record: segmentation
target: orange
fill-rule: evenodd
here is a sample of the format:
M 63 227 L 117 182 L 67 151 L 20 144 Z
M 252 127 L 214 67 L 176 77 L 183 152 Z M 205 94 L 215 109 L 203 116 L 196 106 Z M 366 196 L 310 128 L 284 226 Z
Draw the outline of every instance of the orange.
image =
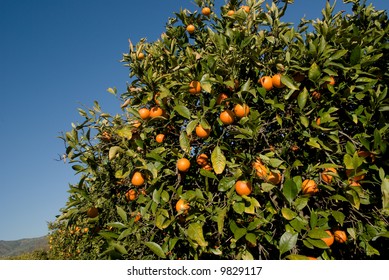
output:
M 187 32 L 191 34 L 194 33 L 195 29 L 195 26 L 191 24 L 189 24 L 186 28 L 187 31 L 189 31 Z
M 154 100 L 155 104 L 159 106 L 160 104 L 159 98 L 160 94 L 160 92 L 157 92 L 154 96 Z M 162 97 L 162 101 L 165 105 L 167 102 L 166 97 L 164 97 L 163 99 Z
M 336 242 L 341 243 L 345 243 L 347 240 L 347 236 L 345 231 L 341 230 L 335 230 L 334 233 L 334 238 Z
M 208 156 L 204 153 L 203 153 L 199 155 L 196 159 L 197 164 L 203 167 L 204 165 L 205 167 L 208 163 Z
M 334 77 L 331 76 L 330 79 L 331 80 L 327 83 L 330 85 L 335 85 L 336 81 L 335 81 Z
M 316 99 L 317 100 L 319 100 L 321 96 L 321 94 L 319 92 L 315 91 L 312 93 L 312 97 Z
M 201 92 L 201 83 L 197 81 L 192 81 L 189 86 L 189 92 L 192 94 L 196 94 Z
M 308 255 L 308 259 L 311 260 L 317 260 L 317 258 L 309 256 Z
M 273 88 L 273 84 L 272 79 L 270 76 L 264 76 L 259 79 L 261 80 L 259 80 L 262 86 L 263 87 L 268 91 L 272 89 Z
M 97 217 L 98 215 L 98 209 L 96 207 L 92 207 L 88 209 L 87 212 L 88 217 L 93 218 Z
M 190 162 L 189 160 L 185 158 L 182 158 L 178 160 L 177 161 L 176 165 L 178 170 L 182 172 L 187 172 L 189 170 L 190 166 Z
M 329 237 L 321 238 L 321 240 L 323 240 L 326 244 L 326 245 L 330 247 L 334 242 L 334 236 L 330 230 L 326 230 L 325 232 L 329 235 Z
M 327 173 L 327 172 L 331 172 L 337 174 L 337 170 L 334 168 L 326 168 L 325 167 L 324 172 L 321 173 L 321 178 L 325 183 L 330 184 L 332 182 L 333 176 Z
M 126 192 L 125 196 L 127 201 L 130 202 L 128 201 L 132 201 L 136 200 L 137 196 L 137 191 L 133 189 L 130 189 L 130 190 Z
M 283 88 L 284 86 L 281 81 L 281 74 L 274 74 L 276 75 L 272 76 L 272 83 L 274 87 L 279 88 Z
M 256 175 L 260 178 L 264 180 L 267 178 L 268 169 L 267 168 L 262 162 L 261 160 L 256 160 L 253 164 L 253 166 L 256 171 Z
M 141 213 L 139 212 L 137 212 L 136 216 L 135 214 L 134 222 L 137 223 L 141 218 Z M 132 217 L 134 214 L 133 212 L 133 214 Z
M 357 182 L 364 179 L 365 178 L 365 174 L 360 174 L 362 175 L 354 176 L 352 178 L 348 178 L 351 180 Z M 347 177 L 350 177 L 354 172 L 354 169 L 347 169 L 346 172 Z M 355 173 L 358 173 L 359 172 L 358 169 Z
M 190 209 L 190 207 L 187 201 L 183 199 L 179 199 L 176 204 L 175 206 L 176 210 L 180 215 L 181 213 L 185 215 L 187 214 L 189 209 Z
M 146 108 L 140 108 L 138 112 L 141 118 L 144 120 L 148 118 L 149 118 L 150 114 L 150 110 Z
M 267 176 L 267 181 L 275 185 L 279 184 L 281 181 L 281 175 L 280 173 L 272 172 Z
M 158 134 L 156 137 L 156 142 L 160 143 L 164 143 L 163 142 L 165 138 L 165 135 L 163 134 Z
M 138 59 L 140 60 L 144 59 L 145 55 L 143 52 L 140 52 L 138 55 Z
M 211 13 L 211 9 L 209 7 L 206 7 L 202 8 L 202 14 L 206 16 L 209 16 Z
M 132 126 L 136 128 L 140 127 L 141 126 L 141 122 L 139 120 L 135 120 L 132 122 Z
M 317 193 L 319 191 L 317 187 L 317 183 L 313 180 L 311 179 L 307 179 L 303 181 L 302 186 L 302 190 L 303 194 L 307 194 L 311 195 Z
M 316 119 L 316 123 L 319 127 L 321 123 L 321 121 L 320 117 Z
M 219 117 L 223 124 L 229 125 L 233 123 L 234 121 L 234 113 L 230 110 L 226 109 L 228 110 L 223 111 L 220 115 Z
M 227 13 L 228 16 L 230 16 L 234 15 L 235 11 L 233 10 L 229 10 Z
M 359 187 L 362 185 L 360 183 L 351 179 L 350 178 L 348 182 L 351 187 Z
M 132 185 L 139 187 L 139 186 L 143 185 L 145 181 L 143 176 L 141 172 L 135 171 L 133 175 L 131 181 Z
M 235 115 L 239 118 L 245 117 L 249 114 L 250 108 L 247 104 L 242 104 L 244 105 L 238 104 L 236 104 L 234 108 L 234 111 Z
M 112 138 L 110 134 L 111 133 L 109 133 L 106 131 L 105 130 L 102 134 L 102 137 L 101 137 L 103 141 L 110 142 Z
M 218 105 L 220 105 L 224 100 L 228 98 L 228 95 L 224 93 L 220 93 L 217 98 L 216 103 Z M 229 102 L 226 102 L 226 105 L 228 105 L 227 103 Z
M 196 135 L 200 138 L 208 138 L 210 134 L 211 129 L 205 129 L 200 125 L 199 124 L 196 128 Z
M 212 166 L 209 164 L 207 164 L 203 166 L 202 169 L 209 171 L 213 170 Z
M 148 115 L 152 118 L 162 116 L 164 114 L 164 110 L 162 108 L 158 107 L 154 107 L 150 109 L 150 115 Z
M 241 9 L 242 9 L 247 13 L 249 13 L 250 9 L 250 7 L 248 6 L 243 5 L 242 7 L 241 5 Z
M 250 182 L 248 181 L 244 181 L 240 180 L 235 183 L 235 189 L 237 194 L 241 196 L 244 195 L 248 196 L 247 195 L 251 194 L 252 190 L 252 186 Z
M 83 232 L 84 230 L 84 233 L 88 233 L 89 229 L 90 228 L 84 228 Z

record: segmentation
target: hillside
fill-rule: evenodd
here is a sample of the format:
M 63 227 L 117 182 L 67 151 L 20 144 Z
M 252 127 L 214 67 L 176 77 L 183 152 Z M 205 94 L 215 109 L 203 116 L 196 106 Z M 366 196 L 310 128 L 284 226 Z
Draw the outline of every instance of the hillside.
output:
M 0 258 L 8 257 L 13 256 L 17 256 L 26 253 L 32 252 L 39 249 L 47 249 L 48 247 L 48 243 L 47 236 L 42 236 L 44 237 L 30 238 L 23 239 L 12 241 L 4 241 L 0 240 Z

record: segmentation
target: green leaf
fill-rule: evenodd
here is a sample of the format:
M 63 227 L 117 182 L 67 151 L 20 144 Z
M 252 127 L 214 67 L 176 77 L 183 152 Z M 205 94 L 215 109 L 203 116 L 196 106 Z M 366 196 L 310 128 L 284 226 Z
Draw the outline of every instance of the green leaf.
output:
M 203 229 L 201 224 L 199 223 L 190 223 L 187 230 L 188 237 L 194 241 L 199 245 L 202 247 L 206 247 L 208 244 L 209 243 L 205 241 L 203 234 Z
M 218 208 L 217 208 L 216 212 L 218 213 L 217 218 L 218 232 L 219 234 L 223 234 L 224 225 L 224 221 L 227 213 L 227 209 L 226 207 L 222 209 Z
M 246 235 L 247 231 L 247 229 L 245 228 L 239 228 L 239 227 L 235 229 L 234 233 L 234 237 L 237 241 L 238 240 L 242 237 Z
M 216 146 L 211 155 L 211 157 L 212 165 L 216 174 L 220 174 L 223 173 L 224 170 L 226 165 L 226 159 L 222 151 L 219 146 Z
M 304 87 L 303 91 L 300 92 L 297 99 L 299 108 L 302 110 L 305 106 L 308 99 L 308 90 Z
M 126 223 L 127 221 L 127 215 L 125 211 L 123 210 L 124 209 L 118 206 L 116 206 L 117 212 L 120 217 L 121 217 L 122 221 Z
M 229 190 L 233 187 L 234 187 L 235 182 L 235 178 L 233 177 L 223 177 L 220 181 L 218 185 L 218 191 L 224 192 Z
M 197 118 L 196 120 L 193 120 L 189 122 L 186 128 L 186 131 L 187 135 L 191 135 L 194 130 L 196 127 L 198 123 L 198 122 Z
M 382 206 L 384 210 L 388 213 L 389 209 L 389 179 L 387 178 L 383 178 L 381 185 L 382 199 Z
M 143 242 L 143 244 L 147 246 L 151 251 L 159 257 L 165 259 L 166 257 L 166 256 L 163 250 L 160 245 L 154 242 Z
M 245 203 L 243 202 L 236 202 L 233 204 L 233 208 L 235 212 L 239 214 L 243 214 L 245 210 Z
M 130 126 L 124 126 L 124 127 L 117 130 L 116 129 L 116 134 L 121 137 L 124 138 L 128 139 L 126 140 L 131 140 L 132 136 L 132 127 Z
M 190 111 L 186 106 L 182 105 L 176 105 L 174 108 L 175 111 L 182 116 L 187 119 L 190 119 L 191 117 L 191 113 Z
M 326 249 L 329 248 L 325 242 L 323 240 L 319 239 L 315 239 L 307 238 L 306 241 L 307 241 L 315 247 L 318 248 L 322 249 Z
M 181 131 L 181 133 L 179 139 L 180 146 L 181 148 L 184 152 L 189 154 L 190 152 L 190 141 L 185 131 Z
M 307 117 L 302 115 L 300 117 L 300 121 L 303 126 L 307 128 L 309 125 L 309 121 Z
M 320 229 L 313 229 L 309 231 L 308 234 L 309 237 L 315 239 L 328 238 L 329 236 L 324 230 Z
M 294 248 L 297 242 L 298 234 L 296 233 L 293 234 L 289 232 L 285 232 L 281 237 L 280 239 L 279 246 L 280 256 L 286 252 Z
M 256 246 L 256 235 L 253 233 L 248 233 L 245 235 L 245 239 L 253 245 Z
M 308 75 L 309 79 L 314 82 L 317 81 L 321 74 L 321 71 L 319 66 L 314 62 L 311 66 L 309 70 Z
M 116 250 L 120 253 L 124 255 L 125 254 L 127 254 L 127 251 L 124 246 L 118 243 L 114 242 L 111 243 L 111 244 L 115 249 Z
M 201 169 L 200 172 L 201 175 L 205 177 L 211 178 L 212 179 L 216 179 L 217 181 L 217 177 L 213 172 L 203 169 Z
M 343 223 L 345 219 L 345 215 L 342 212 L 334 210 L 332 211 L 332 215 L 337 223 L 339 223 L 342 227 L 343 225 Z
M 293 79 L 292 79 L 286 75 L 281 75 L 281 80 L 282 84 L 283 84 L 287 87 L 292 90 L 297 90 L 299 89 L 297 85 L 296 86 Z
M 339 50 L 334 53 L 329 59 L 330 60 L 336 60 L 342 57 L 350 51 L 346 49 L 342 50 Z
M 296 197 L 298 193 L 298 189 L 296 183 L 291 179 L 287 179 L 284 184 L 283 190 L 282 191 L 289 203 L 292 203 L 293 201 Z
M 295 218 L 297 215 L 297 213 L 288 208 L 285 208 L 285 207 L 281 209 L 282 216 L 287 220 L 291 220 Z
M 124 150 L 120 147 L 118 146 L 114 146 L 110 148 L 109 151 L 109 155 L 108 157 L 110 161 L 115 158 L 115 157 L 118 153 L 123 151 Z
M 352 205 L 357 209 L 359 209 L 360 205 L 360 198 L 357 192 L 353 189 L 350 189 L 346 191 L 346 197 L 350 203 Z

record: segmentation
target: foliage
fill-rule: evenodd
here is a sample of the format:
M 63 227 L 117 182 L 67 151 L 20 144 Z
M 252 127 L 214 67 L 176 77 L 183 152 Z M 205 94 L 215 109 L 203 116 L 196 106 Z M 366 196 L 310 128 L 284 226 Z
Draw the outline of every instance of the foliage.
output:
M 268 5 L 260 0 L 231 0 L 217 13 L 212 0 L 195 0 L 199 8 L 207 6 L 213 11 L 209 17 L 197 11 L 182 10 L 167 22 L 166 30 L 157 41 L 150 43 L 143 39 L 135 45 L 130 42 L 129 53 L 123 55 L 123 63 L 129 67 L 132 82 L 121 96 L 123 112 L 114 116 L 104 113 L 97 102 L 88 110 L 78 109 L 85 122 L 76 125 L 62 137 L 67 146 L 66 154 L 80 178 L 79 184 L 70 186 L 70 197 L 62 213 L 51 226 L 52 254 L 58 258 L 87 259 L 305 259 L 309 256 L 325 259 L 371 259 L 387 257 L 388 237 L 389 186 L 388 147 L 389 125 L 388 70 L 389 28 L 387 14 L 357 0 L 347 0 L 353 5 L 352 14 L 334 13 L 335 6 L 327 1 L 320 20 L 302 20 L 297 26 L 281 21 L 291 1 L 274 1 Z M 223 110 L 232 110 L 237 103 L 249 105 L 250 112 L 227 126 L 218 117 Z M 346 230 L 347 241 L 329 246 L 321 239 L 328 236 L 324 230 Z M 263 76 L 274 76 L 279 73 L 283 85 L 267 91 L 260 81 Z M 234 186 L 237 180 L 248 180 L 253 187 L 249 195 L 237 195 Z M 138 109 L 160 107 L 162 116 L 141 118 Z M 303 194 L 301 185 L 305 179 L 315 180 L 316 192 Z M 188 172 L 178 172 L 176 165 L 177 160 L 184 157 L 192 163 Z M 131 178 L 135 171 L 141 172 L 145 180 L 141 187 L 132 185 Z M 211 132 L 208 137 L 198 137 L 195 132 L 198 125 Z M 201 166 L 196 163 L 197 156 L 203 153 L 208 156 L 208 164 Z M 175 205 L 180 198 L 190 206 L 177 212 Z M 86 213 L 92 206 L 98 209 L 98 217 L 91 217 Z M 194 92 L 192 80 L 201 83 L 201 92 Z M 322 174 L 328 168 L 335 168 L 336 172 L 326 171 L 332 180 L 323 179 Z M 190 24 L 195 26 L 194 33 L 188 33 L 185 27 Z M 162 143 L 155 140 L 157 134 L 166 135 Z M 217 98 L 221 92 L 229 97 L 221 102 Z M 125 194 L 133 189 L 133 200 Z M 242 4 L 250 7 L 248 12 L 242 9 Z M 115 87 L 108 92 L 117 95 Z

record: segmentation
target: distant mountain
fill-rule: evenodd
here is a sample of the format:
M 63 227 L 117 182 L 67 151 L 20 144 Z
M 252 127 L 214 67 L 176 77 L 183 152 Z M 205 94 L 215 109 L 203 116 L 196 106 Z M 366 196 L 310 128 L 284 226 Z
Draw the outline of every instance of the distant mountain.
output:
M 26 253 L 32 252 L 36 250 L 43 249 L 48 249 L 49 245 L 48 244 L 48 240 L 47 236 L 42 236 L 44 237 L 33 238 L 29 238 L 12 241 L 4 241 L 0 240 L 0 258 L 15 256 L 17 256 Z

